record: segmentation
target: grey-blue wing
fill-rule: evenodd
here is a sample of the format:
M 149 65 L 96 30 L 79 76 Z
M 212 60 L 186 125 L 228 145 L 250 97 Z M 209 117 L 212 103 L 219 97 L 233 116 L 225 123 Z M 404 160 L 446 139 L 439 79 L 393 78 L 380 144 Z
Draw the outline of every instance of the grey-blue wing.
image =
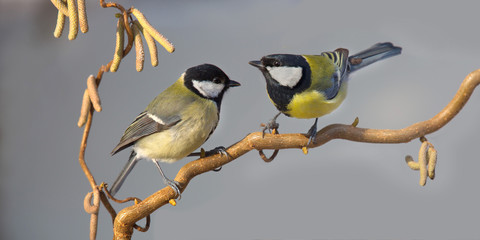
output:
M 348 61 L 348 56 L 349 52 L 347 49 L 339 48 L 332 52 L 325 52 L 321 54 L 330 59 L 337 67 L 337 71 L 334 72 L 331 79 L 333 85 L 329 88 L 324 90 L 325 95 L 327 99 L 333 99 L 338 93 L 343 80 L 347 77 Z
M 139 139 L 146 136 L 169 129 L 176 124 L 181 120 L 179 116 L 173 116 L 169 118 L 167 122 L 160 123 L 156 121 L 151 117 L 149 116 L 148 112 L 145 111 L 140 114 L 136 118 L 125 131 L 117 146 L 112 150 L 111 154 L 113 155 L 122 150 L 132 145 Z

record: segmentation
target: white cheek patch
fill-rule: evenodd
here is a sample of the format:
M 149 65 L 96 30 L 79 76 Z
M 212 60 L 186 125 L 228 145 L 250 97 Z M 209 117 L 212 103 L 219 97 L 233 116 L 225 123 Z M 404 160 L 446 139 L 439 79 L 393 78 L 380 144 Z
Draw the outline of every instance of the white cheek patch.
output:
M 222 92 L 224 88 L 224 84 L 217 84 L 210 81 L 204 81 L 192 80 L 193 86 L 204 96 L 210 98 L 216 98 Z
M 302 76 L 302 68 L 300 67 L 266 67 L 271 77 L 277 81 L 280 85 L 285 86 L 292 88 L 299 82 Z

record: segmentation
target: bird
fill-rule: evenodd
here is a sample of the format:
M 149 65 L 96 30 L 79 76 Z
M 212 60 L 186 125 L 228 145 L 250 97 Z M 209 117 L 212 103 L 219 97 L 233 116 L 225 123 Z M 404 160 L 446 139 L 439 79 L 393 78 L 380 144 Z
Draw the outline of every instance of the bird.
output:
M 139 160 L 144 159 L 153 161 L 161 175 L 165 184 L 173 189 L 177 194 L 177 198 L 181 197 L 178 182 L 168 179 L 161 168 L 159 162 L 165 162 L 170 163 L 175 162 L 187 156 L 202 145 L 214 131 L 218 123 L 222 99 L 226 91 L 231 87 L 238 87 L 240 83 L 230 79 L 219 67 L 211 64 L 202 64 L 188 69 L 180 75 L 179 79 L 153 99 L 143 112 L 138 115 L 125 131 L 119 142 L 111 152 L 112 156 L 126 148 L 132 146 L 131 154 L 125 166 L 111 187 L 109 191 L 112 196 L 116 194 L 132 169 Z
M 310 128 L 307 133 L 309 139 L 307 146 L 314 141 L 317 131 L 317 126 L 318 118 L 330 113 L 337 108 L 342 103 L 346 96 L 347 82 L 349 74 L 375 62 L 397 55 L 401 54 L 402 48 L 394 45 L 389 42 L 375 44 L 369 48 L 349 57 L 349 50 L 343 48 L 339 48 L 333 51 L 323 52 L 319 55 L 273 54 L 261 57 L 261 60 L 250 61 L 249 64 L 259 69 L 265 78 L 268 97 L 274 105 L 280 111 L 264 126 L 263 133 L 267 130 L 272 130 L 278 128 L 276 120 L 281 113 L 289 117 L 304 119 L 310 119 L 315 118 L 314 124 Z

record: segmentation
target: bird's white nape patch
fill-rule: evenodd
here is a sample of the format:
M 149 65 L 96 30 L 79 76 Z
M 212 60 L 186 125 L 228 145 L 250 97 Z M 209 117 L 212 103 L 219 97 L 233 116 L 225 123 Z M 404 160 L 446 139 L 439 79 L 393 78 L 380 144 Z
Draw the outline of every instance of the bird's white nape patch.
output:
M 220 84 L 214 83 L 210 81 L 206 81 L 192 80 L 193 85 L 204 97 L 211 98 L 216 98 L 221 93 L 225 86 L 224 84 Z
M 280 85 L 285 86 L 292 88 L 296 85 L 297 85 L 300 80 L 302 77 L 302 67 L 292 67 L 282 66 L 280 67 L 266 67 L 271 77 L 277 81 Z

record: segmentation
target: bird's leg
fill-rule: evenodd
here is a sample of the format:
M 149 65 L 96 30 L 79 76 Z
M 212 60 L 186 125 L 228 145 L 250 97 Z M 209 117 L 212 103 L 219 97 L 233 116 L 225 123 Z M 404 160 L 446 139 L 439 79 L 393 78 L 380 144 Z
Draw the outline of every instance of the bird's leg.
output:
M 275 130 L 279 128 L 279 124 L 276 121 L 276 120 L 281 113 L 282 112 L 280 112 L 276 114 L 270 121 L 265 124 L 263 125 L 265 125 L 262 132 L 262 138 L 264 135 L 266 130 L 268 129 L 271 134 L 272 130 Z
M 165 185 L 169 186 L 177 193 L 178 199 L 179 201 L 181 198 L 181 193 L 179 187 L 178 188 L 179 183 L 175 181 L 168 179 L 163 172 L 157 160 L 152 161 L 155 163 L 159 171 L 163 178 Z
M 315 142 L 315 138 L 317 134 L 317 124 L 318 118 L 316 118 L 314 123 L 308 131 L 309 138 L 309 142 L 308 142 L 307 146 L 311 144 L 309 143 Z

